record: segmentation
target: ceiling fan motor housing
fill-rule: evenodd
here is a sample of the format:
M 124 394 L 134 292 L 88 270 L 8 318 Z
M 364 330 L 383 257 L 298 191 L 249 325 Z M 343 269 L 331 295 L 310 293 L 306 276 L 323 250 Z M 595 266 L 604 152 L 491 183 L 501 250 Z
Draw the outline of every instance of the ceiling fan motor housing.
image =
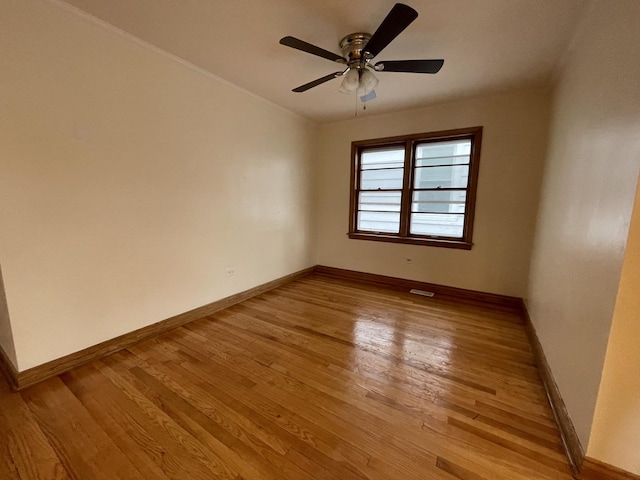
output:
M 371 36 L 371 34 L 359 32 L 361 33 L 354 33 L 346 36 L 341 40 L 339 45 L 343 55 L 347 60 L 347 63 L 350 68 L 360 69 L 365 67 L 367 61 L 372 57 L 363 51 Z

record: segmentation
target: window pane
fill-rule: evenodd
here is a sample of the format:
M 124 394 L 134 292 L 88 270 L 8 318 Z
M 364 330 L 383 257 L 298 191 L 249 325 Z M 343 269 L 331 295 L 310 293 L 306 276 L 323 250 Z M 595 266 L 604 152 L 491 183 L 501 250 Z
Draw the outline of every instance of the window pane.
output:
M 416 148 L 416 166 L 444 165 L 469 163 L 471 148 L 471 140 L 467 139 L 453 141 L 418 144 Z
M 363 170 L 361 173 L 361 180 L 360 187 L 362 190 L 393 189 L 401 189 L 403 182 L 403 168 L 397 169 L 369 170 Z
M 446 191 L 414 191 L 413 195 L 411 211 L 418 213 L 430 212 L 445 213 L 465 213 L 466 190 L 448 190 Z
M 412 213 L 410 220 L 410 233 L 420 235 L 430 235 L 447 237 L 462 238 L 464 222 L 464 214 L 440 214 L 418 213 Z
M 385 168 L 403 168 L 404 164 L 404 149 L 396 147 L 386 147 L 374 149 L 365 150 L 361 153 L 360 164 L 362 170 Z
M 358 216 L 357 229 L 362 231 L 396 233 L 399 233 L 400 217 L 400 212 L 381 212 L 359 211 Z
M 454 165 L 456 166 L 433 167 L 421 167 L 415 168 L 414 188 L 466 188 L 468 184 L 469 165 Z
M 359 199 L 358 209 L 364 211 L 381 211 L 400 212 L 401 202 L 401 192 L 360 192 Z

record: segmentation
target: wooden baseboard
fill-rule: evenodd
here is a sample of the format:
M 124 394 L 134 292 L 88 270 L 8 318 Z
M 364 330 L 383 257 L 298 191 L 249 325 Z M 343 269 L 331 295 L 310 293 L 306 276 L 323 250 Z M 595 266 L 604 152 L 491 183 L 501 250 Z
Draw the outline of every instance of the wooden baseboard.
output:
M 405 290 L 414 288 L 433 292 L 440 297 L 448 298 L 466 302 L 490 304 L 495 307 L 514 309 L 520 309 L 523 301 L 518 298 L 468 290 L 393 277 L 360 272 L 324 266 L 315 266 L 277 279 L 179 315 L 142 328 L 21 372 L 16 371 L 12 364 L 0 349 L 0 365 L 14 389 L 20 390 L 89 362 L 103 357 L 141 341 L 161 334 L 190 322 L 208 315 L 315 272 L 336 277 L 378 284 Z
M 16 379 L 18 374 L 16 369 L 4 350 L 0 345 L 0 370 L 10 384 L 12 388 L 17 389 Z
M 517 310 L 521 310 L 523 304 L 521 298 L 470 290 L 447 286 L 405 279 L 338 268 L 319 265 L 315 267 L 315 272 L 336 277 L 383 285 L 391 287 L 400 288 L 404 290 L 413 289 L 425 290 L 435 293 L 436 296 L 471 303 L 489 304 L 495 307 L 500 307 Z
M 21 372 L 9 371 L 9 381 L 16 390 L 20 390 L 51 377 L 56 376 L 83 364 L 96 360 L 146 339 L 158 335 L 246 300 L 310 274 L 314 272 L 314 267 L 305 269 L 216 301 L 209 304 L 120 336 L 74 353 Z
M 582 480 L 640 480 L 640 476 L 626 471 L 587 456 L 584 460 L 580 478 Z
M 523 302 L 522 308 L 525 320 L 525 326 L 535 359 L 544 387 L 546 394 L 558 427 L 569 463 L 574 477 L 579 478 L 584 458 L 584 451 L 566 407 L 554 378 L 533 324 L 530 318 L 526 307 Z

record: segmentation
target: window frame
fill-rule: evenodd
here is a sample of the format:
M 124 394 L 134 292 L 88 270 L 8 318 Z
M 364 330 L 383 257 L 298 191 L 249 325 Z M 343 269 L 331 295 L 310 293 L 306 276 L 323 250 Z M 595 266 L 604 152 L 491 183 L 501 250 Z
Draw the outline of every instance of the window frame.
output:
M 348 237 L 352 239 L 367 240 L 431 246 L 471 250 L 473 244 L 472 239 L 475 210 L 483 126 L 466 128 L 357 141 L 352 142 L 351 151 L 350 214 Z M 466 139 L 471 140 L 471 150 L 469 158 L 469 175 L 466 191 L 463 233 L 461 238 L 410 233 L 410 226 L 412 195 L 414 190 L 415 157 L 417 144 L 442 142 Z M 375 232 L 357 229 L 359 184 L 361 178 L 360 155 L 363 150 L 387 147 L 404 147 L 403 181 L 401 192 L 400 221 L 399 233 Z

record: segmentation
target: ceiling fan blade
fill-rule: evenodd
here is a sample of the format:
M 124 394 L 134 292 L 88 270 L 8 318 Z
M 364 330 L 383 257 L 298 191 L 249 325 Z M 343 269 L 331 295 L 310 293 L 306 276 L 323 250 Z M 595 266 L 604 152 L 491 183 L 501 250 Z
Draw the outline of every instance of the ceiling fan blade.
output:
M 286 36 L 281 39 L 279 43 L 283 45 L 309 53 L 330 60 L 342 63 L 346 63 L 346 60 L 342 57 L 336 54 L 291 36 Z
M 406 5 L 398 3 L 391 10 L 387 16 L 370 39 L 365 47 L 365 51 L 371 54 L 371 58 L 377 55 L 406 28 L 418 17 L 418 13 L 412 8 Z
M 308 83 L 300 86 L 292 90 L 294 92 L 300 93 L 308 90 L 321 84 L 338 77 L 341 76 L 343 72 L 335 72 L 325 76 Z
M 377 71 L 419 73 L 435 74 L 441 69 L 444 63 L 443 59 L 438 59 L 436 60 L 402 60 L 384 61 L 376 63 L 374 68 Z

